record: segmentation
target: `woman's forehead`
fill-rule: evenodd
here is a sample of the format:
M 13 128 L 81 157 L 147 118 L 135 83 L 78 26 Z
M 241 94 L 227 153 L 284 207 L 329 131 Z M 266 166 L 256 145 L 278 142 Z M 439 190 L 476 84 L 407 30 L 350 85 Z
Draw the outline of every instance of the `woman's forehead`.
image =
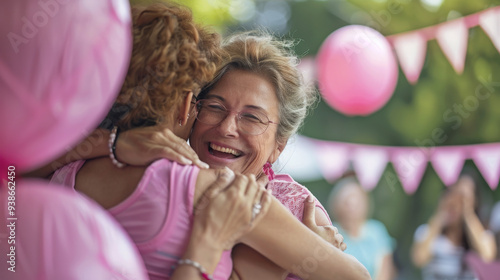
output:
M 259 74 L 247 71 L 239 70 L 231 70 L 225 74 L 207 95 L 206 98 L 214 98 L 226 104 L 233 106 L 261 108 L 267 111 L 278 106 L 278 100 L 272 83 L 266 78 Z

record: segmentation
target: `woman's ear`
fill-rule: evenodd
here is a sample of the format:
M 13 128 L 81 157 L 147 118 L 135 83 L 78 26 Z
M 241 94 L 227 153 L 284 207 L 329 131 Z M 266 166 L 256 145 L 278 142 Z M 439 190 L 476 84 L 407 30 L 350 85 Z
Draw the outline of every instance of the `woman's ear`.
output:
M 180 107 L 178 117 L 178 123 L 182 125 L 184 125 L 186 124 L 189 117 L 190 107 L 191 109 L 191 103 L 193 96 L 193 92 L 191 91 L 189 91 L 184 97 L 183 101 Z
M 283 143 L 282 144 L 277 142 L 275 148 L 269 158 L 268 161 L 273 164 L 278 158 L 284 149 L 286 145 L 287 141 L 283 141 Z

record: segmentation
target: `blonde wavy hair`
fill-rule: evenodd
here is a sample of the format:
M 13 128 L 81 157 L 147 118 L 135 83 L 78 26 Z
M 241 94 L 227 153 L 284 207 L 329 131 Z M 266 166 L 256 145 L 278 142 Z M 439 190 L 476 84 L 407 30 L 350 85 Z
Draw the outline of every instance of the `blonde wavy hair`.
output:
M 174 114 L 169 114 L 182 100 L 187 91 L 193 91 L 195 95 L 203 85 L 212 79 L 221 57 L 220 40 L 220 35 L 209 29 L 193 22 L 192 13 L 188 8 L 172 3 L 156 3 L 148 6 L 136 6 L 132 7 L 133 29 L 133 47 L 130 64 L 125 80 L 115 104 L 128 107 L 126 115 L 117 118 L 108 115 L 120 129 L 125 130 L 141 126 L 155 125 L 164 121 Z

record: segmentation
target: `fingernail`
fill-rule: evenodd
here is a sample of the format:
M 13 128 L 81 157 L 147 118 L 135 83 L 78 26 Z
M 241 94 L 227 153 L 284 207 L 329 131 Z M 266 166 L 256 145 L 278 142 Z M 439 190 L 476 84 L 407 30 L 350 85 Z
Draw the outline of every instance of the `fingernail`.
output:
M 224 167 L 225 172 L 224 173 L 226 174 L 227 178 L 231 180 L 234 179 L 235 175 L 233 171 L 226 166 L 227 167 Z
M 314 202 L 313 196 L 311 195 L 309 195 L 307 199 L 307 202 L 310 203 Z
M 202 168 L 205 169 L 209 169 L 209 165 L 206 163 L 200 160 L 197 160 L 198 165 Z
M 183 164 L 187 165 L 191 165 L 193 162 L 190 160 L 184 157 L 182 157 L 181 160 Z

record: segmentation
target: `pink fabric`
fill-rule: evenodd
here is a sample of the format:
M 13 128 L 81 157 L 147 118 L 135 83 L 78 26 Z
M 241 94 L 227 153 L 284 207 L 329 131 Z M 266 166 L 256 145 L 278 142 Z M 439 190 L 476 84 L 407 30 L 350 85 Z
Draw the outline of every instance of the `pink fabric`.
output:
M 184 166 L 164 159 L 155 162 L 147 168 L 135 191 L 126 200 L 108 210 L 124 228 L 137 246 L 145 263 L 150 279 L 168 279 L 173 271 L 172 267 L 182 255 L 189 241 L 193 217 L 193 199 L 196 180 L 199 169 L 193 166 Z M 57 183 L 74 188 L 76 174 L 85 161 L 78 161 L 67 165 L 56 171 L 51 181 Z M 214 279 L 228 279 L 232 270 L 232 263 L 230 251 L 225 251 L 214 274 Z
M 311 193 L 306 187 L 294 181 L 289 175 L 285 174 L 279 174 L 274 176 L 276 178 L 268 183 L 267 188 L 272 190 L 273 196 L 283 204 L 298 220 L 302 222 L 303 215 L 304 203 L 307 198 Z M 321 210 L 328 218 L 331 225 L 331 221 L 327 212 L 318 200 L 314 197 L 315 202 L 317 209 Z
M 488 263 L 484 262 L 476 253 L 470 251 L 465 257 L 467 264 L 473 269 L 477 276 L 481 280 L 494 280 L 498 279 L 498 275 L 500 274 L 500 261 L 496 260 L 492 262 Z
M 311 193 L 306 187 L 294 181 L 289 175 L 285 174 L 276 174 L 273 179 L 268 183 L 267 188 L 272 190 L 273 196 L 285 206 L 298 220 L 302 222 L 303 218 L 304 203 L 307 198 Z M 316 211 L 321 210 L 326 215 L 331 225 L 332 223 L 327 212 L 318 200 L 314 197 L 316 207 Z M 285 280 L 301 279 L 297 275 L 289 274 Z

